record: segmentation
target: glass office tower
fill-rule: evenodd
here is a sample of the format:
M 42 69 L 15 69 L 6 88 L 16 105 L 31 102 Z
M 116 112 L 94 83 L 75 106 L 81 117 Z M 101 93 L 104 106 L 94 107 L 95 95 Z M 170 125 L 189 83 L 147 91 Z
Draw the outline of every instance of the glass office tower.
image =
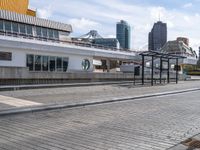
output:
M 131 29 L 129 25 L 126 21 L 122 20 L 121 21 L 117 23 L 116 34 L 116 36 L 120 44 L 120 48 L 126 49 L 130 49 L 131 33 Z
M 165 44 L 167 41 L 167 24 L 165 23 L 160 22 L 162 21 L 157 21 L 159 22 L 155 23 L 150 33 L 149 32 L 148 42 L 148 46 L 149 50 L 157 51 L 161 50 L 161 49 Z

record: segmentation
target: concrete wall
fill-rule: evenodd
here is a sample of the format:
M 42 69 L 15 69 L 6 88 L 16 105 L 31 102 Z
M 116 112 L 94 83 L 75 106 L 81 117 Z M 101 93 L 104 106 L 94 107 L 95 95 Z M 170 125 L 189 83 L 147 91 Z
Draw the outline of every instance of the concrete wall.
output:
M 134 76 L 130 73 L 122 74 L 124 73 L 103 73 L 83 72 L 73 72 L 69 73 L 55 72 L 30 72 L 29 73 L 28 68 L 12 67 L 0 67 L 0 85 L 7 85 L 26 84 L 40 84 L 59 83 L 79 82 L 83 82 L 102 81 L 106 81 L 125 80 L 133 80 Z
M 26 53 L 25 53 L 21 50 L 13 49 L 5 48 L 1 48 L 0 51 L 5 52 L 11 52 L 12 54 L 12 61 L 1 61 L 0 59 L 0 66 L 15 67 L 26 67 Z

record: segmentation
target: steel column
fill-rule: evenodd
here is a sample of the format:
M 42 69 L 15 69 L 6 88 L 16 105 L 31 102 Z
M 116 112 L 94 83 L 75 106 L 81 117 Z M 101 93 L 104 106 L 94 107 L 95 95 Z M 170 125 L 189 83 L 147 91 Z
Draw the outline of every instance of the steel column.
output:
M 167 82 L 170 83 L 170 59 L 168 59 L 167 63 L 168 62 L 167 77 Z
M 142 85 L 144 85 L 144 55 L 142 55 Z
M 176 58 L 176 84 L 178 84 L 178 58 Z
M 163 67 L 162 63 L 163 65 L 162 58 L 161 56 L 160 61 L 160 84 L 162 84 L 162 72 L 163 68 L 161 67 Z
M 153 86 L 154 85 L 153 81 L 154 77 L 154 56 L 152 56 L 152 66 L 151 70 L 152 68 L 151 73 L 151 85 Z

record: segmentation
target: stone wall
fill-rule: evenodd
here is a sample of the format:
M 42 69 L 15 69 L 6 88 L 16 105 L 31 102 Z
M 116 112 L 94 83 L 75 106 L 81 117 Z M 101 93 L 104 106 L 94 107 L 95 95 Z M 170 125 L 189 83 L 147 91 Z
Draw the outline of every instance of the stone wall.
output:
M 29 72 L 28 68 L 7 67 L 0 67 L 0 85 L 11 85 L 30 84 L 43 84 L 62 83 L 81 82 L 85 82 L 104 81 L 110 81 L 129 80 L 133 80 L 134 76 L 132 73 L 103 73 L 83 72 L 73 72 L 69 73 L 57 72 Z

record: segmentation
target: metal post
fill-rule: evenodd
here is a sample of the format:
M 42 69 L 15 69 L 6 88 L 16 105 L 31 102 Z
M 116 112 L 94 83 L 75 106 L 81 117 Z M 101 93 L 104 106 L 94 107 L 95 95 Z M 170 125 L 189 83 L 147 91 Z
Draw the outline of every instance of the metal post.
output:
M 152 56 L 152 66 L 151 70 L 152 68 L 151 73 L 151 85 L 153 86 L 154 85 L 153 81 L 154 77 L 154 56 Z
M 163 64 L 162 60 L 162 56 L 160 59 L 160 84 L 162 84 L 162 65 L 163 67 L 162 63 Z
M 167 78 L 167 82 L 170 83 L 170 59 L 168 59 L 168 65 Z
M 134 69 L 134 86 L 135 84 L 135 67 Z
M 142 55 L 142 85 L 144 85 L 144 55 Z
M 178 84 L 178 58 L 176 58 L 176 84 Z

